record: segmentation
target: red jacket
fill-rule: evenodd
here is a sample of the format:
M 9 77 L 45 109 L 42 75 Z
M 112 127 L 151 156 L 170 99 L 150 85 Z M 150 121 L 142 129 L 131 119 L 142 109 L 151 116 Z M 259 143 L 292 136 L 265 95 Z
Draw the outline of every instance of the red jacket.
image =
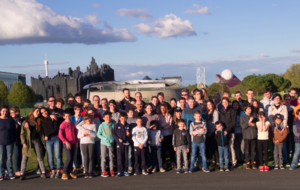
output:
M 94 118 L 95 118 L 99 119 L 99 115 L 95 110 L 94 112 Z M 83 110 L 80 114 L 82 117 L 86 112 L 86 110 Z
M 66 142 L 73 143 L 78 143 L 77 132 L 77 130 L 75 124 L 73 122 L 69 122 L 63 121 L 60 126 L 58 136 L 63 143 L 64 145 Z

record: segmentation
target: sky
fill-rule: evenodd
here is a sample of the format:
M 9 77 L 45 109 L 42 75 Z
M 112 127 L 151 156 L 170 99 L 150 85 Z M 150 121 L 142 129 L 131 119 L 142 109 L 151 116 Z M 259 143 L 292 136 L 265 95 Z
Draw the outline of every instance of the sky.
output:
M 49 63 L 49 76 L 53 77 L 59 72 L 66 73 L 69 67 L 75 70 L 78 65 L 84 72 L 93 57 L 99 65 L 105 63 L 110 65 L 115 71 L 115 80 L 127 80 L 142 79 L 147 75 L 153 79 L 165 76 L 182 76 L 183 85 L 193 84 L 197 83 L 196 72 L 198 66 L 205 67 L 206 75 L 206 84 L 210 84 L 216 81 L 216 74 L 220 74 L 224 69 L 229 69 L 241 80 L 249 74 L 284 73 L 291 64 L 300 63 L 300 24 L 297 15 L 300 1 L 296 0 L 232 1 L 234 0 L 172 1 L 168 0 L 162 1 L 155 0 L 149 1 L 132 0 L 108 1 L 89 0 L 81 1 L 65 0 L 61 1 L 45 0 L 0 0 L 0 71 L 26 74 L 27 82 L 30 86 L 30 77 L 45 76 L 44 60 L 46 52 Z

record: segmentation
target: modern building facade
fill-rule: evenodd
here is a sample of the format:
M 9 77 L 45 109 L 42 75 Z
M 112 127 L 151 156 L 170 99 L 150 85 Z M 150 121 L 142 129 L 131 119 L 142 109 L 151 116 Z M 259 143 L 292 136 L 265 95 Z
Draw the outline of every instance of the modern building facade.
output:
M 25 84 L 26 84 L 26 75 L 24 74 L 12 73 L 8 72 L 4 72 L 0 71 L 0 80 L 4 82 L 4 83 L 10 91 L 11 86 L 12 87 L 14 83 L 15 82 L 20 81 Z

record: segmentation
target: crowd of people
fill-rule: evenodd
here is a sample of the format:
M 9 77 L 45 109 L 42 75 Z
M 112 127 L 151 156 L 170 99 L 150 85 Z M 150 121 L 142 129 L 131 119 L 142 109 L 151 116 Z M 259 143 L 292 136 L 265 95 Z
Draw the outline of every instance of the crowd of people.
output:
M 80 92 L 73 97 L 69 97 L 67 101 L 68 107 L 63 111 L 64 101 L 51 96 L 47 99 L 48 107 L 34 107 L 26 118 L 20 117 L 20 109 L 16 107 L 9 108 L 5 105 L 0 106 L 0 180 L 13 179 L 18 175 L 22 181 L 26 179 L 26 168 L 28 160 L 32 155 L 33 148 L 38 164 L 37 172 L 43 178 L 51 178 L 67 180 L 71 178 L 76 179 L 78 172 L 83 172 L 85 178 L 96 177 L 99 172 L 102 177 L 116 176 L 145 175 L 157 172 L 163 172 L 171 168 L 176 168 L 176 173 L 192 173 L 198 170 L 202 170 L 207 173 L 212 169 L 220 171 L 233 171 L 237 166 L 245 165 L 247 169 L 258 169 L 263 172 L 269 171 L 269 160 L 268 149 L 271 148 L 271 154 L 274 161 L 272 165 L 275 170 L 289 168 L 294 170 L 298 164 L 300 152 L 300 96 L 296 97 L 296 90 L 292 88 L 282 99 L 280 94 L 272 94 L 268 88 L 264 88 L 264 98 L 260 101 L 253 99 L 254 91 L 249 89 L 246 95 L 248 100 L 242 100 L 242 94 L 238 91 L 234 93 L 235 100 L 231 102 L 228 92 L 223 94 L 215 93 L 214 100 L 209 98 L 205 89 L 196 89 L 192 92 L 186 89 L 182 89 L 180 99 L 171 98 L 169 104 L 164 98 L 164 93 L 160 92 L 151 98 L 151 102 L 145 103 L 142 99 L 142 92 L 136 92 L 134 98 L 130 96 L 130 89 L 123 89 L 124 99 L 118 103 L 114 100 L 101 99 L 96 95 L 92 98 L 92 102 L 88 99 L 83 100 Z M 46 155 L 49 169 L 46 169 L 44 161 Z M 288 157 L 293 158 L 290 166 Z M 63 151 L 66 159 L 62 159 Z

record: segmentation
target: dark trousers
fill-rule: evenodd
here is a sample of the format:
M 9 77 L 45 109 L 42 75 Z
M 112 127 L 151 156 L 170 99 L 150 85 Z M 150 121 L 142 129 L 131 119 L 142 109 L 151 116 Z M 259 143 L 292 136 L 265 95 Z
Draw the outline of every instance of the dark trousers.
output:
M 256 151 L 255 152 L 256 146 L 256 139 L 244 139 L 245 148 L 245 152 L 246 162 L 250 162 L 250 161 L 254 162 L 255 161 Z M 251 152 L 251 159 L 250 156 L 250 150 Z
M 128 169 L 128 145 L 123 145 L 123 143 L 117 143 L 116 147 L 117 151 L 117 166 L 118 172 L 127 171 Z
M 293 155 L 295 151 L 295 147 L 294 136 L 293 131 L 290 131 L 290 133 L 288 133 L 286 140 L 287 155 L 288 154 L 287 156 L 289 157 L 289 155 L 292 151 L 292 155 Z
M 139 171 L 140 165 L 142 170 L 146 170 L 147 169 L 145 157 L 145 148 L 141 149 L 138 147 L 134 147 L 135 164 L 135 171 Z
M 81 150 L 83 154 L 84 160 L 84 167 L 86 172 L 90 173 L 92 172 L 94 168 L 93 169 L 94 163 L 94 159 L 95 145 L 93 144 L 81 144 Z
M 15 145 L 14 143 L 13 156 L 13 163 L 15 172 L 19 172 L 21 167 L 22 157 L 22 149 L 23 145 L 20 143 L 16 143 Z
M 73 168 L 72 166 L 74 158 L 76 147 L 76 143 L 71 143 L 71 150 L 67 149 L 65 144 L 63 144 L 63 147 L 65 152 L 66 158 L 63 169 L 63 174 L 67 174 L 71 173 L 71 172 Z
M 263 162 L 265 165 L 266 166 L 268 166 L 268 145 L 269 140 L 258 140 L 257 143 L 258 143 L 259 159 L 260 164 L 263 166 Z M 265 162 L 264 163 L 263 160 L 263 153 L 264 155 Z
M 213 162 L 218 163 L 219 163 L 219 160 L 218 147 L 217 143 L 215 139 L 215 133 L 212 133 L 210 137 L 208 136 L 207 135 L 206 142 L 206 154 L 208 159 L 212 159 Z M 209 153 L 210 151 L 210 155 Z
M 151 146 L 151 165 L 148 166 L 151 166 L 152 169 L 156 169 L 158 166 L 160 170 L 161 167 L 162 169 L 162 164 L 161 151 L 161 147 L 159 146 Z
M 172 143 L 172 135 L 168 135 L 170 136 L 164 136 L 164 140 L 162 142 L 162 159 L 163 163 L 166 163 L 166 152 L 170 153 L 169 154 L 171 163 L 174 162 L 175 164 L 175 154 L 174 149 Z

